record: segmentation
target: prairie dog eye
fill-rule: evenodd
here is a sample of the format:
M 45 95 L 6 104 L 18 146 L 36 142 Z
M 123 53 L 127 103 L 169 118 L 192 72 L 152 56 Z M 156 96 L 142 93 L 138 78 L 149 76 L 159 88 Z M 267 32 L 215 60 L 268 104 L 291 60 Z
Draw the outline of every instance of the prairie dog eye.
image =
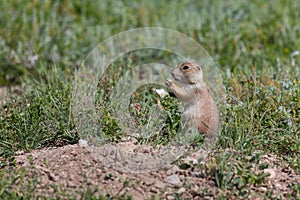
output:
M 186 65 L 181 68 L 184 70 L 190 69 L 189 68 L 189 66 Z

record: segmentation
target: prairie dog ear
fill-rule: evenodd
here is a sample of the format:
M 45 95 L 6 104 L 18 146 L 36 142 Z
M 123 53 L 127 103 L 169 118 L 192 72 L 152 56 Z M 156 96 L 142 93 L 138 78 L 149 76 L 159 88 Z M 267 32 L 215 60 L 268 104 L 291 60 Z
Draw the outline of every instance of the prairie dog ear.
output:
M 195 64 L 197 69 L 200 71 L 202 70 L 201 66 L 197 64 Z

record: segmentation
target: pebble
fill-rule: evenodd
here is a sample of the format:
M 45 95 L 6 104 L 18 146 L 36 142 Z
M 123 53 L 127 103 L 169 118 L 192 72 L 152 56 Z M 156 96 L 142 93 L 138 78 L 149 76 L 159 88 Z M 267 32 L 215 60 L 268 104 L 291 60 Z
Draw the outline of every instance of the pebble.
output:
M 154 187 L 150 188 L 150 192 L 154 193 L 158 193 L 160 191 L 156 188 L 152 188 Z
M 144 183 L 147 187 L 148 186 L 152 185 L 154 182 L 154 180 L 150 178 L 146 179 L 145 178 Z
M 166 185 L 166 184 L 160 181 L 157 181 L 155 185 L 158 189 L 164 189 Z
M 260 189 L 262 192 L 266 192 L 267 190 L 267 188 L 265 187 L 260 187 Z
M 166 177 L 166 181 L 171 184 L 175 185 L 179 185 L 181 182 L 178 176 L 174 174 L 173 175 Z
M 168 175 L 168 176 L 176 173 L 179 169 L 180 168 L 176 165 L 173 166 L 169 169 L 167 170 L 166 175 Z
M 15 154 L 16 156 L 23 155 L 26 153 L 22 150 L 18 150 L 20 151 L 16 151 Z
M 53 173 L 49 173 L 49 179 L 55 182 L 58 182 L 59 180 L 59 178 Z
M 176 198 L 172 195 L 167 195 L 166 198 L 168 200 L 174 200 Z
M 264 169 L 264 173 L 268 173 L 271 175 L 267 178 L 274 178 L 276 175 L 275 170 L 270 168 L 266 168 L 268 169 Z
M 183 187 L 182 187 L 176 192 L 179 194 L 185 193 L 186 191 L 187 190 Z
M 67 186 L 73 188 L 75 188 L 77 185 L 75 182 L 71 181 L 67 181 Z
M 80 139 L 78 143 L 79 146 L 82 147 L 86 148 L 88 146 L 88 142 L 86 140 Z

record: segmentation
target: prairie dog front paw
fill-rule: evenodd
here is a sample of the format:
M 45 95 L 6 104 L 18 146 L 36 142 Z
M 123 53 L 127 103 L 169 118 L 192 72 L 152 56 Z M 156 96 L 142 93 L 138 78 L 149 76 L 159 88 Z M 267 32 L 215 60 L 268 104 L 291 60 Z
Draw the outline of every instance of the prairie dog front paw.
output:
M 165 82 L 166 86 L 170 88 L 173 84 L 174 86 L 174 81 L 170 79 L 167 79 Z

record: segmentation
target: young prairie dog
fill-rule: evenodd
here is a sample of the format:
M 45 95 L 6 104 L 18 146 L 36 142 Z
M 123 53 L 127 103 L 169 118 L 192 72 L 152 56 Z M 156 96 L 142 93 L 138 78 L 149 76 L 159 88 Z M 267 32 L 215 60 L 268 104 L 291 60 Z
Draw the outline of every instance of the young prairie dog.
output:
M 218 133 L 219 125 L 219 114 L 217 106 L 214 101 L 205 82 L 204 83 L 202 68 L 198 65 L 194 63 L 188 62 L 183 62 L 173 69 L 171 73 L 175 81 L 182 85 L 180 87 L 175 84 L 173 80 L 166 80 L 165 84 L 169 88 L 170 92 L 174 94 L 184 105 L 184 110 L 182 114 L 182 118 L 183 122 L 187 124 L 188 128 L 196 128 L 200 134 L 205 134 L 209 139 L 212 138 Z

